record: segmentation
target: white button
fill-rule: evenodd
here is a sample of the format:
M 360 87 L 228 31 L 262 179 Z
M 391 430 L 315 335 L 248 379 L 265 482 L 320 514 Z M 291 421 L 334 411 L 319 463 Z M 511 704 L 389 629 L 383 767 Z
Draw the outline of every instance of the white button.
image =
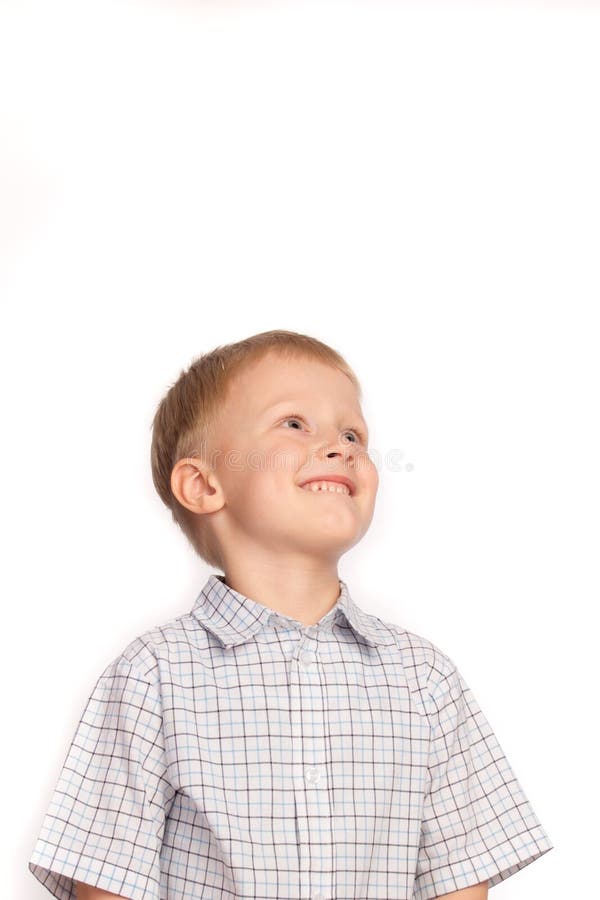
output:
M 303 650 L 300 655 L 300 663 L 304 669 L 309 669 L 314 665 L 315 661 L 315 653 L 308 650 Z
M 321 776 L 321 772 L 318 768 L 314 767 L 310 767 L 306 769 L 305 774 L 306 781 L 310 783 L 317 783 Z

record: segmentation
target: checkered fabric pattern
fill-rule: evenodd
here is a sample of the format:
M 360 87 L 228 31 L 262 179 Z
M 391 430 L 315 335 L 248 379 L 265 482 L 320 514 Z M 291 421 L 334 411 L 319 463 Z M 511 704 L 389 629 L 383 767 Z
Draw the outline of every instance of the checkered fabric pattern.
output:
M 76 879 L 132 900 L 184 900 L 250 898 L 257 900 L 427 900 L 487 880 L 491 888 L 553 848 L 476 700 L 453 661 L 429 640 L 359 609 L 343 580 L 336 605 L 315 625 L 307 626 L 233 590 L 221 575 L 211 574 L 190 612 L 137 636 L 100 676 L 88 700 L 65 759 L 29 863 L 30 872 L 58 899 L 74 900 Z

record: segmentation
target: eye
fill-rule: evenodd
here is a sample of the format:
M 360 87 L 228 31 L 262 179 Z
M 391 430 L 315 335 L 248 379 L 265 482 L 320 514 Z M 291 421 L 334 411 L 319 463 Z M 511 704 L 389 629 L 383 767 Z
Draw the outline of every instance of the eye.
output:
M 354 434 L 356 440 L 352 442 L 359 443 L 364 443 L 364 437 L 362 433 L 359 429 L 352 429 L 343 433 L 346 434 Z
M 343 432 L 344 435 L 353 434 L 355 439 L 352 443 L 366 444 L 366 437 L 363 431 L 358 427 L 353 427 Z M 281 420 L 280 424 L 284 424 L 290 421 L 298 421 L 301 423 L 306 424 L 304 418 L 298 414 L 292 414 Z
M 283 424 L 289 421 L 297 421 L 304 422 L 303 418 L 297 414 L 293 414 L 289 416 L 282 420 L 280 424 Z

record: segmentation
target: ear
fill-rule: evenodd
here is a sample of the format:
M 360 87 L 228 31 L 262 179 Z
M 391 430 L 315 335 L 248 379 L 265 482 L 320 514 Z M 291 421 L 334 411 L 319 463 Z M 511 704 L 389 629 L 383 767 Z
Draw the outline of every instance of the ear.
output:
M 197 514 L 210 513 L 217 511 L 223 507 L 225 500 L 224 494 L 216 473 L 204 462 L 200 459 L 194 458 L 183 458 L 176 463 L 171 472 L 171 489 L 180 504 L 192 512 Z

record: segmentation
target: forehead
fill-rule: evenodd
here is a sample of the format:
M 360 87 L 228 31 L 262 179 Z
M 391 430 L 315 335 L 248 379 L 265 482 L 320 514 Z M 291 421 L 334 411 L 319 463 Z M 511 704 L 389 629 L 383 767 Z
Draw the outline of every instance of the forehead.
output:
M 242 406 L 249 412 L 260 415 L 272 406 L 282 402 L 300 401 L 314 398 L 328 400 L 360 413 L 360 404 L 358 391 L 348 376 L 335 367 L 310 357 L 289 357 L 271 352 L 256 361 L 251 362 L 232 383 L 230 395 L 231 405 Z

